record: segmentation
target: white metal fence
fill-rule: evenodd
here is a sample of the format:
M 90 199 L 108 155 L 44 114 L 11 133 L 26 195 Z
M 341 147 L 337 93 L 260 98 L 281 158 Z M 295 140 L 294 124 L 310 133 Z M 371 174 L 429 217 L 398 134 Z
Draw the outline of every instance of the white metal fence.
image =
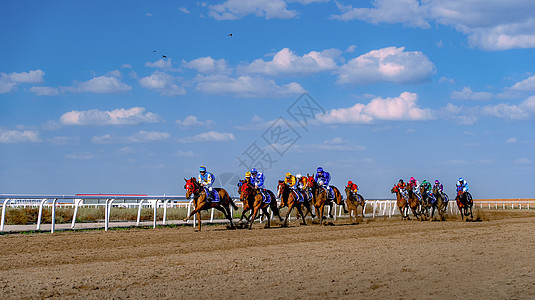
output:
M 80 207 L 104 207 L 104 229 L 108 230 L 110 226 L 110 212 L 113 207 L 138 208 L 136 226 L 140 225 L 141 213 L 142 208 L 153 208 L 153 227 L 157 227 L 157 208 L 163 208 L 163 214 L 162 225 L 165 225 L 167 220 L 167 209 L 171 207 L 180 207 L 187 208 L 188 216 L 193 207 L 192 201 L 185 198 L 185 196 L 169 195 L 154 195 L 150 196 L 130 195 L 95 195 L 91 196 L 69 195 L 34 195 L 0 194 L 0 200 L 2 204 L 2 208 L 0 228 L 0 232 L 5 230 L 5 217 L 7 208 L 16 208 L 33 207 L 39 209 L 36 230 L 40 230 L 42 221 L 42 216 L 43 208 L 52 209 L 51 224 L 51 232 L 53 233 L 55 229 L 55 216 L 57 207 L 70 207 L 74 208 L 73 219 L 72 217 L 71 228 L 75 228 L 77 213 Z M 364 211 L 369 211 L 371 206 L 371 213 L 367 213 L 373 218 L 377 216 L 390 217 L 400 214 L 396 204 L 396 200 L 386 199 L 372 199 L 365 202 Z M 535 200 L 518 201 L 498 200 L 491 200 L 489 201 L 475 201 L 474 207 L 493 209 L 528 209 L 535 208 Z M 335 204 L 333 207 L 333 215 L 335 219 L 342 216 L 343 207 Z M 459 212 L 455 201 L 450 201 L 448 208 L 449 214 L 455 214 Z M 210 222 L 214 222 L 214 208 L 211 212 Z M 238 206 L 242 206 L 242 203 L 237 199 L 233 199 Z M 70 201 L 67 203 L 60 203 L 59 200 Z M 96 199 L 97 203 L 87 203 L 87 201 L 95 201 Z M 196 221 L 195 215 L 193 219 L 193 225 Z M 330 208 L 328 212 L 330 215 Z

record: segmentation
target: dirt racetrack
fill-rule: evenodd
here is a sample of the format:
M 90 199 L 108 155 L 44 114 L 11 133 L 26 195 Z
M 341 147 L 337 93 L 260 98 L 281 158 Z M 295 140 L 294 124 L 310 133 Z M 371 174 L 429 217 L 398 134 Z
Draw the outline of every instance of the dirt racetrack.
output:
M 289 228 L 264 229 L 262 224 L 255 224 L 254 229 L 228 230 L 223 226 L 203 226 L 203 232 L 195 233 L 191 227 L 102 231 L 62 232 L 51 234 L 12 234 L 0 236 L 0 299 L 49 298 L 120 299 L 131 298 L 214 299 L 264 299 L 385 298 L 408 299 L 420 298 L 513 299 L 535 299 L 535 211 L 484 211 L 477 212 L 482 222 L 462 222 L 458 219 L 438 222 L 401 221 L 396 218 L 384 218 L 369 219 L 357 225 L 347 224 L 348 220 L 341 220 L 333 226 L 299 226 L 294 220 Z

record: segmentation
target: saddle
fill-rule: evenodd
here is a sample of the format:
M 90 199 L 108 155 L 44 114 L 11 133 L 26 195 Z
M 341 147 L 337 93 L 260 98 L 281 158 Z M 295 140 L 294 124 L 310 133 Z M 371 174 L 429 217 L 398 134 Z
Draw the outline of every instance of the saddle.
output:
M 205 187 L 205 191 L 207 195 L 212 196 L 207 199 L 208 200 L 212 202 L 219 202 L 220 200 L 219 194 L 217 190 L 215 189 L 211 190 L 213 191 L 211 192 L 206 188 Z
M 298 200 L 298 202 L 304 202 L 304 199 L 302 195 L 299 191 L 295 190 L 292 191 L 295 193 L 295 194 Z
M 265 203 L 270 203 L 271 201 L 271 197 L 267 191 L 264 191 L 260 190 L 260 194 L 262 195 L 262 199 L 264 200 L 261 200 Z

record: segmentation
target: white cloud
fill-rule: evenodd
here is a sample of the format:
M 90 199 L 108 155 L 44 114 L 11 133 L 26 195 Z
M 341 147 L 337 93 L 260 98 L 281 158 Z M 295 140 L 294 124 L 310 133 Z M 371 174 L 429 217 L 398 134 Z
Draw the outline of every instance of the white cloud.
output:
M 165 69 L 172 69 L 172 59 L 170 58 L 166 59 L 160 59 L 154 62 L 146 62 L 145 65 L 147 67 Z
M 88 152 L 85 152 L 81 153 L 74 153 L 65 155 L 66 160 L 67 159 L 82 160 L 89 160 L 95 158 L 94 154 Z
M 357 144 L 344 139 L 340 137 L 336 137 L 334 138 L 329 140 L 325 140 L 322 144 L 311 145 L 316 150 L 342 151 L 359 151 L 366 150 L 366 147 Z
M 187 116 L 184 120 L 177 120 L 175 123 L 181 127 L 211 127 L 215 125 L 215 123 L 211 120 L 201 121 L 200 122 L 196 116 L 189 115 L 191 116 Z
M 173 76 L 163 72 L 156 71 L 149 76 L 141 78 L 139 81 L 142 86 L 146 88 L 151 89 L 158 91 L 161 95 L 168 96 L 184 95 L 187 91 L 182 87 L 177 85 L 178 79 Z
M 186 14 L 190 14 L 190 11 L 185 7 L 180 7 L 179 10 L 184 13 Z
M 480 119 L 476 115 L 474 109 L 468 109 L 461 106 L 456 106 L 448 102 L 447 106 L 440 109 L 440 116 L 446 119 L 454 120 L 457 124 L 464 125 L 472 125 L 476 123 Z
M 135 125 L 143 123 L 157 123 L 161 121 L 161 119 L 157 114 L 149 112 L 145 113 L 145 108 L 141 107 L 134 107 L 129 109 L 116 109 L 112 111 L 102 111 L 95 109 L 84 111 L 73 111 L 63 114 L 60 118 L 60 122 L 65 125 Z
M 74 87 L 64 88 L 68 91 L 83 93 L 83 92 L 102 93 L 123 93 L 131 90 L 131 86 L 124 83 L 116 76 L 111 74 L 104 76 L 96 77 L 84 82 L 75 83 Z
M 354 106 L 347 108 L 333 109 L 324 114 L 320 114 L 316 115 L 316 119 L 324 123 L 370 123 L 382 120 L 409 120 L 413 121 L 422 120 L 429 120 L 434 118 L 433 112 L 429 109 L 422 109 L 417 106 L 418 95 L 414 93 L 404 92 L 399 97 L 389 98 L 376 98 L 372 100 L 367 104 L 356 103 Z
M 526 79 L 515 84 L 510 88 L 511 90 L 524 91 L 535 91 L 535 75 Z
M 229 74 L 232 70 L 227 67 L 227 63 L 224 59 L 220 59 L 216 60 L 209 56 L 207 57 L 203 57 L 192 60 L 188 62 L 184 60 L 182 62 L 182 66 L 187 68 L 194 69 L 201 73 L 208 74 L 206 73 L 213 74 Z
M 234 78 L 222 75 L 214 75 L 212 76 L 198 76 L 196 79 L 198 82 L 195 89 L 204 93 L 220 95 L 222 94 L 231 95 L 238 97 L 282 97 L 290 95 L 296 95 L 305 91 L 298 83 L 294 82 L 280 86 L 270 79 L 265 79 L 261 77 L 241 76 L 237 78 Z
M 0 75 L 0 94 L 1 94 L 13 91 L 20 83 L 38 83 L 43 82 L 44 71 L 37 69 L 39 70 L 34 70 L 27 72 L 22 72 L 18 73 L 14 72 L 9 74 L 1 72 Z
M 338 83 L 345 84 L 363 84 L 381 82 L 406 83 L 420 82 L 429 79 L 435 72 L 435 66 L 422 52 L 416 51 L 404 51 L 404 47 L 390 47 L 371 51 L 356 58 L 351 59 L 348 63 L 342 66 L 338 72 Z
M 335 60 L 343 52 L 337 49 L 328 49 L 320 52 L 312 51 L 302 56 L 296 55 L 293 51 L 288 48 L 284 48 L 275 54 L 271 61 L 265 61 L 262 59 L 257 59 L 248 65 L 240 66 L 239 71 L 243 73 L 274 75 L 281 75 L 308 74 L 332 70 L 336 69 L 338 67 Z
M 467 35 L 471 46 L 489 50 L 501 50 L 517 48 L 531 48 L 535 47 L 535 2 L 531 0 L 512 0 L 508 1 L 496 0 L 476 0 L 472 1 L 460 0 L 429 0 L 425 1 L 411 0 L 374 0 L 371 8 L 355 8 L 337 4 L 342 14 L 333 16 L 334 19 L 347 20 L 359 19 L 373 24 L 382 23 L 401 23 L 407 26 L 423 28 L 430 28 L 429 22 L 433 21 L 439 24 L 450 26 Z
M 59 89 L 54 87 L 47 87 L 39 86 L 35 86 L 30 88 L 30 91 L 34 93 L 38 96 L 55 96 L 59 95 Z
M 182 157 L 186 157 L 190 158 L 195 156 L 194 152 L 190 150 L 191 151 L 180 151 L 180 150 L 175 153 L 175 156 Z
M 518 158 L 520 159 L 516 159 L 512 162 L 515 164 L 524 165 L 528 165 L 533 163 L 533 161 L 531 159 L 527 158 Z
M 375 8 L 353 8 L 351 5 L 345 6 L 337 2 L 338 7 L 342 13 L 341 15 L 333 15 L 332 18 L 335 19 L 345 21 L 358 19 L 364 21 L 375 24 L 380 23 L 402 23 L 406 26 L 424 28 L 430 28 L 430 25 L 425 18 L 426 14 L 425 7 L 421 6 L 418 0 L 376 0 L 372 2 Z
M 134 143 L 153 142 L 165 140 L 169 138 L 170 134 L 166 132 L 150 131 L 146 131 L 142 130 L 130 136 L 117 136 L 109 134 L 104 135 L 100 136 L 94 136 L 91 141 L 96 144 L 124 143 Z
M 26 130 L 8 130 L 0 128 L 0 143 L 19 143 L 30 142 L 32 143 L 41 142 L 41 137 L 40 139 L 38 131 Z
M 282 0 L 226 0 L 225 2 L 218 4 L 208 6 L 209 10 L 208 15 L 217 20 L 236 20 L 250 14 L 253 14 L 258 17 L 263 17 L 266 19 L 278 18 L 283 19 L 293 18 L 297 16 L 297 12 L 293 10 L 288 10 L 287 7 L 286 2 Z
M 235 140 L 235 136 L 231 133 L 222 133 L 215 131 L 210 131 L 203 133 L 199 134 L 192 137 L 188 137 L 179 139 L 179 141 L 183 143 L 202 142 L 224 142 L 231 141 Z
M 58 145 L 62 146 L 69 145 L 74 145 L 79 144 L 80 138 L 81 137 L 75 136 L 71 137 L 67 136 L 57 136 L 47 139 L 48 142 L 54 145 Z
M 454 84 L 455 82 L 455 80 L 450 78 L 445 77 L 442 77 L 439 79 L 439 83 L 447 83 Z
M 514 120 L 526 120 L 535 118 L 535 96 L 531 96 L 517 105 L 513 104 L 501 103 L 493 105 L 487 105 L 482 108 L 482 113 L 486 115 L 507 119 Z
M 493 94 L 488 92 L 473 92 L 470 87 L 465 87 L 460 91 L 455 91 L 451 93 L 450 97 L 451 99 L 464 100 L 489 101 L 493 96 Z
M 510 144 L 518 143 L 517 142 L 517 138 L 513 137 L 510 138 L 505 141 L 505 143 Z

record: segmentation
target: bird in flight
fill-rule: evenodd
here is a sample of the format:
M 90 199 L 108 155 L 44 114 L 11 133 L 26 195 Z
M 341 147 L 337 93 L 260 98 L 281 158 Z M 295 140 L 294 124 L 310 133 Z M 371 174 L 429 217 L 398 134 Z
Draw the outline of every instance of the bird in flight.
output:
M 163 58 L 167 58 L 167 56 L 166 55 L 162 55 Z
M 230 37 L 232 37 L 232 33 L 231 33 L 227 35 Z

